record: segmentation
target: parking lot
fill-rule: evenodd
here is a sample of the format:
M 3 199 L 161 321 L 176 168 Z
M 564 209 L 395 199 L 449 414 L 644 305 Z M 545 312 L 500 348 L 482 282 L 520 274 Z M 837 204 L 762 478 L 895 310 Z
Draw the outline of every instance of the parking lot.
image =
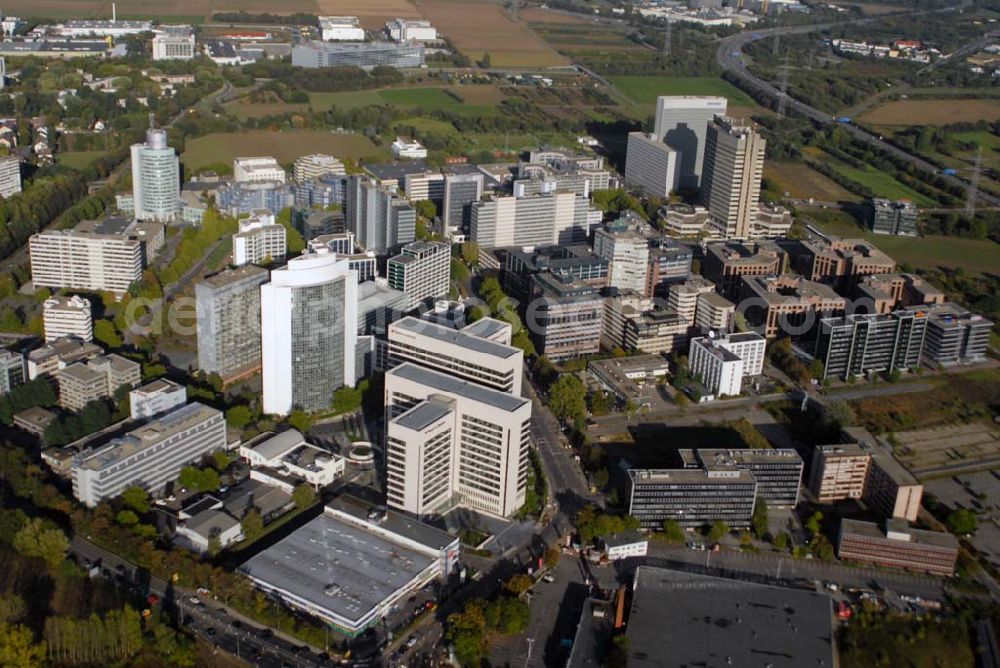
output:
M 978 520 L 978 529 L 971 539 L 973 546 L 995 564 L 1000 565 L 1000 527 L 997 522 L 1000 518 L 1000 474 L 996 471 L 985 471 L 936 479 L 925 482 L 925 490 L 949 509 L 966 508 L 976 512 Z

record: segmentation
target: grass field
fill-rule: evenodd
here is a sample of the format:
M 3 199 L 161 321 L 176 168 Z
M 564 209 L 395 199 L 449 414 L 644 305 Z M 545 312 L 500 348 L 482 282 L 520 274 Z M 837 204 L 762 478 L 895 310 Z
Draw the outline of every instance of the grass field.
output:
M 644 76 L 623 75 L 608 77 L 611 82 L 625 95 L 637 103 L 644 104 L 653 104 L 659 95 L 714 95 L 726 97 L 730 105 L 737 107 L 755 107 L 755 103 L 750 97 L 732 85 L 720 78 L 702 77 Z
M 486 53 L 490 54 L 491 63 L 495 67 L 542 67 L 567 65 L 568 61 L 554 50 L 524 24 L 513 20 L 500 6 L 474 0 L 419 0 L 417 8 L 460 52 L 477 61 Z
M 422 18 L 421 12 L 408 0 L 313 0 L 318 7 L 317 13 L 321 15 L 342 16 L 357 16 L 362 25 L 366 28 L 383 28 L 386 21 L 396 17 L 405 18 Z
M 994 121 L 1000 118 L 1000 99 L 949 99 L 921 100 L 898 100 L 885 103 L 862 115 L 858 120 L 866 124 L 886 126 L 943 125 L 964 122 L 973 122 L 983 120 Z
M 32 2 L 25 0 L 12 0 L 5 3 L 3 9 L 6 14 L 29 17 L 72 18 L 111 18 L 111 0 L 39 0 Z M 174 0 L 170 2 L 161 2 L 157 0 L 119 0 L 117 4 L 117 14 L 119 18 L 139 17 L 205 17 L 211 12 L 213 4 L 212 0 Z M 292 0 L 291 5 L 303 0 Z
M 764 176 L 775 185 L 775 189 L 782 193 L 788 192 L 792 198 L 801 199 L 814 198 L 818 200 L 839 202 L 843 201 L 858 202 L 861 198 L 851 193 L 829 178 L 801 163 L 770 161 L 765 161 Z
M 86 167 L 99 158 L 107 154 L 107 151 L 81 151 L 77 152 L 58 153 L 58 163 L 77 169 L 81 169 Z
M 256 131 L 237 133 L 214 133 L 188 141 L 181 159 L 188 171 L 193 172 L 207 165 L 231 162 L 235 157 L 264 155 L 275 157 L 279 162 L 287 163 L 304 154 L 316 152 L 329 153 L 338 157 L 351 159 L 368 158 L 381 160 L 388 159 L 388 149 L 375 146 L 366 136 L 355 134 L 342 135 L 316 130 L 283 132 Z
M 538 7 L 532 7 L 520 10 L 520 18 L 531 23 L 562 24 L 571 24 L 576 25 L 589 24 L 588 21 L 579 15 L 559 12 Z
M 535 23 L 533 27 L 543 39 L 561 52 L 571 52 L 601 50 L 643 50 L 641 46 L 628 38 L 627 34 L 620 29 L 602 24 L 579 24 L 559 23 L 539 24 Z
M 931 206 L 935 204 L 934 200 L 913 190 L 884 172 L 879 171 L 867 165 L 863 168 L 858 168 L 843 162 L 824 152 L 813 151 L 808 153 L 816 158 L 843 176 L 871 189 L 876 196 L 894 199 L 909 199 L 919 206 Z

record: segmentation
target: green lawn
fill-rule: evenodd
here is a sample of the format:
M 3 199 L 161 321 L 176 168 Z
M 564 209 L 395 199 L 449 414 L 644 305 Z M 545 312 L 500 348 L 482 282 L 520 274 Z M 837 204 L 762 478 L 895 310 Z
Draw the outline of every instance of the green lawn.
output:
M 734 86 L 721 78 L 701 77 L 651 76 L 621 75 L 608 77 L 611 82 L 625 95 L 637 103 L 646 104 L 655 103 L 657 97 L 664 95 L 714 95 L 726 97 L 733 107 L 753 107 L 757 105 L 751 98 Z
M 267 155 L 275 157 L 280 163 L 290 163 L 300 156 L 312 152 L 325 152 L 342 158 L 388 160 L 389 151 L 384 147 L 379 147 L 366 137 L 359 134 L 338 134 L 316 130 L 302 130 L 280 132 L 254 131 L 231 133 L 213 133 L 192 139 L 187 141 L 181 160 L 190 172 L 208 165 L 231 162 L 235 157 L 251 155 Z
M 449 122 L 430 118 L 414 117 L 410 118 L 402 119 L 396 123 L 396 128 L 410 128 L 412 127 L 425 132 L 432 132 L 440 134 L 455 134 L 459 131 Z
M 424 109 L 443 109 L 458 113 L 482 116 L 496 113 L 496 106 L 484 104 L 470 104 L 461 102 L 446 94 L 441 87 L 417 87 L 415 88 L 398 88 L 378 90 L 327 93 L 310 93 L 310 100 L 313 107 L 323 109 L 333 106 L 344 109 L 353 109 L 373 105 L 392 104 L 401 107 L 418 107 Z
M 919 206 L 933 206 L 937 204 L 934 200 L 908 187 L 887 174 L 866 165 L 863 169 L 836 160 L 832 158 L 824 161 L 827 165 L 842 175 L 854 181 L 871 189 L 876 196 L 892 199 L 909 199 Z
M 82 169 L 88 166 L 97 159 L 106 155 L 108 151 L 80 151 L 76 152 L 58 153 L 58 162 L 66 166 L 77 169 Z

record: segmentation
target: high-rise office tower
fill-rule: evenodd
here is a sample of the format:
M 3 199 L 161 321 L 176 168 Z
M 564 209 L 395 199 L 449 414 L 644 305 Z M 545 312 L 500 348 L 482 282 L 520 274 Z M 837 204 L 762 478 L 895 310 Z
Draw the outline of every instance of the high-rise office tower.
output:
M 356 384 L 356 364 L 358 284 L 356 271 L 349 269 L 349 260 L 333 253 L 321 251 L 294 258 L 285 266 L 272 272 L 270 282 L 261 286 L 261 309 L 263 392 L 264 413 L 286 415 L 295 408 L 314 411 L 328 408 L 337 389 Z
M 20 170 L 20 157 L 16 156 L 8 156 L 0 158 L 0 197 L 7 198 L 22 191 L 22 184 Z
M 471 217 L 471 205 L 481 199 L 484 191 L 484 174 L 478 170 L 460 171 L 456 166 L 451 172 L 445 174 L 444 183 L 443 204 L 441 212 L 441 217 L 446 230 L 451 234 L 467 233 Z
M 387 275 L 389 287 L 404 292 L 407 296 L 407 309 L 412 309 L 422 303 L 448 295 L 450 286 L 451 249 L 450 244 L 441 242 L 415 241 L 403 247 L 400 254 L 389 259 L 387 263 Z
M 724 97 L 702 96 L 659 96 L 657 101 L 654 130 L 655 138 L 664 142 L 681 153 L 679 164 L 679 187 L 684 188 L 697 188 L 701 185 L 707 130 L 716 115 L 725 115 L 728 101 Z
M 369 177 L 357 175 L 348 178 L 345 222 L 348 230 L 354 233 L 358 243 L 366 249 L 381 254 L 387 254 L 392 250 L 415 239 L 416 213 L 408 201 L 401 197 L 391 188 L 379 185 Z
M 705 150 L 701 196 L 709 211 L 711 224 L 727 238 L 747 239 L 751 236 L 757 217 L 766 143 L 762 136 L 756 132 L 749 122 L 725 117 L 719 117 L 709 126 Z
M 522 197 L 503 196 L 477 202 L 471 205 L 470 239 L 486 249 L 507 246 L 537 246 L 558 244 L 563 245 L 586 240 L 590 223 L 590 206 L 588 198 L 569 192 L 556 192 L 551 194 Z
M 136 220 L 167 222 L 175 218 L 179 210 L 180 180 L 178 158 L 175 150 L 168 145 L 166 131 L 162 129 L 148 129 L 145 143 L 132 145 L 131 152 L 134 208 Z
M 197 323 L 198 367 L 207 374 L 217 373 L 224 379 L 236 378 L 259 368 L 261 364 L 261 317 L 260 286 L 268 280 L 269 271 L 251 264 L 234 269 L 227 269 L 207 277 L 195 285 Z

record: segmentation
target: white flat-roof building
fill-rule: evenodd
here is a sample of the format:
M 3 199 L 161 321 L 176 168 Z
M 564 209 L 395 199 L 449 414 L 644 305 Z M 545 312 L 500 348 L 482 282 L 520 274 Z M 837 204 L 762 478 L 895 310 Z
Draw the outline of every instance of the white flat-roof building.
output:
M 318 20 L 320 32 L 320 36 L 323 41 L 365 41 L 365 31 L 361 27 L 357 17 L 349 16 L 319 16 Z
M 437 41 L 437 31 L 428 20 L 396 18 L 386 23 L 386 31 L 390 38 L 397 42 L 420 41 Z
M 131 148 L 134 217 L 138 220 L 146 220 L 158 222 L 168 222 L 176 218 L 180 209 L 180 171 L 177 153 L 168 143 L 167 131 L 161 129 L 149 129 L 146 134 L 146 142 L 133 144 Z
M 414 139 L 410 139 L 401 137 L 397 137 L 390 146 L 393 156 L 396 158 L 422 159 L 427 157 L 427 149 L 419 142 Z
M 657 100 L 655 116 L 654 133 L 656 139 L 662 141 L 680 153 L 678 166 L 679 172 L 679 186 L 683 188 L 698 188 L 701 182 L 703 161 L 708 127 L 716 115 L 726 114 L 727 102 L 726 97 L 704 96 L 659 96 Z
M 232 264 L 237 267 L 248 264 L 265 264 L 269 262 L 282 262 L 287 254 L 286 228 L 275 221 L 275 217 L 269 210 L 257 210 L 249 217 L 239 221 L 239 230 L 232 238 Z
M 236 157 L 233 163 L 233 180 L 238 183 L 253 182 L 278 182 L 283 183 L 287 180 L 285 171 L 274 157 Z
M 74 458 L 72 466 L 73 494 L 80 502 L 89 507 L 95 507 L 101 500 L 117 496 L 128 487 L 137 485 L 154 494 L 160 492 L 168 482 L 174 480 L 184 466 L 216 450 L 227 447 L 225 419 L 221 411 L 194 402 L 177 409 L 97 448 L 84 451 Z
M 134 389 L 129 393 L 130 407 L 130 415 L 133 420 L 139 420 L 148 419 L 166 413 L 187 403 L 186 387 L 167 379 L 157 379 L 138 388 Z
M 717 396 L 735 396 L 740 394 L 743 378 L 762 374 L 766 339 L 757 333 L 751 332 L 731 335 L 723 338 L 705 337 L 692 339 L 689 354 L 689 367 L 692 375 L 701 376 L 703 385 Z
M 299 430 L 292 429 L 278 434 L 267 432 L 240 446 L 239 454 L 251 465 L 251 478 L 278 487 L 291 494 L 296 486 L 303 481 L 317 488 L 326 487 L 344 473 L 346 459 L 308 443 Z
M 334 156 L 323 154 L 311 154 L 309 155 L 301 156 L 294 161 L 293 168 L 293 179 L 300 183 L 327 175 L 342 176 L 347 173 L 342 162 Z
M 62 288 L 125 293 L 133 282 L 141 278 L 144 263 L 143 242 L 122 235 L 85 233 L 74 230 L 47 230 L 32 236 L 29 240 L 29 252 L 33 282 L 36 287 Z
M 68 297 L 55 296 L 48 299 L 43 303 L 43 325 L 45 340 L 47 344 L 63 336 L 72 336 L 85 341 L 93 341 L 92 305 L 89 299 L 80 295 L 73 295 Z
M 17 156 L 0 157 L 0 197 L 7 198 L 22 191 L 22 186 L 20 168 L 20 158 Z
M 416 241 L 403 246 L 399 255 L 388 259 L 386 272 L 389 287 L 404 292 L 407 296 L 407 310 L 448 295 L 450 289 L 451 245 L 444 242 Z
M 665 198 L 678 189 L 680 175 L 679 164 L 681 154 L 661 140 L 657 139 L 656 135 L 639 132 L 631 132 L 628 136 L 625 172 L 625 181 L 634 188 L 642 188 L 647 195 L 661 198 Z
M 152 31 L 153 25 L 151 21 L 146 20 L 82 19 L 84 20 L 70 20 L 52 27 L 52 33 L 66 37 L 85 37 L 89 36 L 104 37 L 122 37 Z
M 132 388 L 138 385 L 141 379 L 141 365 L 115 354 L 110 354 L 96 357 L 86 362 L 73 363 L 59 370 L 57 376 L 59 387 L 59 404 L 69 410 L 78 411 L 84 408 L 89 402 L 112 396 L 123 384 Z
M 153 61 L 164 60 L 192 60 L 196 53 L 195 37 L 193 32 L 188 26 L 177 26 L 168 31 L 161 31 L 152 38 L 152 57 Z

